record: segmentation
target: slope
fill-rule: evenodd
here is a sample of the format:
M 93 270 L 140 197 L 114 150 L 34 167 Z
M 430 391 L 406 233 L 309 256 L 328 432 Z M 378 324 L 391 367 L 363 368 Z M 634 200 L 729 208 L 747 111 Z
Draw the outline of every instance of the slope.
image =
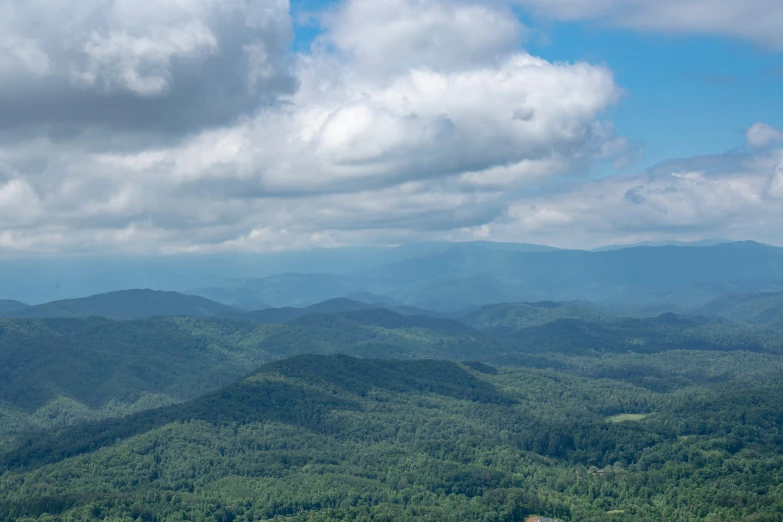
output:
M 373 308 L 378 306 L 362 302 L 344 298 L 334 298 L 302 308 L 287 307 L 279 308 L 271 308 L 248 312 L 241 316 L 242 319 L 257 322 L 286 322 L 313 313 L 332 313 Z
M 189 402 L 129 417 L 17 438 L 0 449 L 0 521 L 31 520 L 267 520 L 276 518 L 299 521 L 367 520 L 429 520 L 502 522 L 540 514 L 569 521 L 617 520 L 621 522 L 686 519 L 775 520 L 783 505 L 776 488 L 781 482 L 778 427 L 783 421 L 780 373 L 658 395 L 614 380 L 592 380 L 541 370 L 498 368 L 495 374 L 477 372 L 464 365 L 440 361 L 384 361 L 343 357 L 303 356 L 270 364 L 235 384 Z M 628 422 L 606 422 L 618 418 L 636 419 Z
M 761 292 L 763 293 L 740 294 L 728 294 L 717 298 L 692 311 L 703 315 L 716 316 L 732 320 L 753 323 L 769 327 L 780 328 L 783 324 L 783 292 Z
M 437 314 L 426 310 L 412 307 L 365 302 L 346 298 L 334 298 L 302 308 L 287 307 L 279 308 L 271 308 L 248 312 L 233 317 L 238 319 L 262 323 L 288 322 L 312 314 L 336 313 L 384 308 L 402 315 L 424 315 L 437 316 Z
M 5 317 L 26 318 L 40 318 L 101 316 L 125 320 L 139 319 L 157 316 L 189 316 L 202 317 L 235 313 L 234 308 L 197 296 L 193 296 L 172 292 L 148 290 L 123 290 L 76 299 L 57 301 L 6 312 Z
M 228 382 L 268 361 L 303 353 L 347 353 L 365 356 L 472 358 L 486 351 L 498 351 L 499 342 L 488 343 L 479 333 L 459 323 L 441 319 L 402 315 L 384 309 L 328 314 L 311 314 L 289 324 L 258 324 L 223 318 L 202 318 L 184 317 L 121 321 L 98 317 L 70 319 L 0 319 L 0 432 L 21 431 L 117 415 L 179 401 L 202 394 Z
M 0 300 L 0 315 L 7 313 L 14 312 L 28 307 L 28 305 L 24 303 L 18 301 L 12 300 Z
M 451 292 L 449 310 L 500 302 L 589 299 L 596 301 L 616 301 L 645 305 L 667 302 L 689 306 L 703 303 L 719 294 L 731 290 L 778 288 L 783 284 L 783 249 L 751 242 L 742 242 L 703 247 L 641 247 L 599 252 L 574 251 L 536 252 L 502 251 L 478 248 L 454 248 L 427 256 L 381 267 L 361 274 L 374 291 L 392 296 L 414 306 L 432 308 L 431 303 L 443 303 L 441 286 L 452 287 L 455 281 L 461 281 L 458 292 Z M 699 292 L 689 291 L 698 286 Z
M 545 301 L 536 303 L 506 303 L 486 306 L 458 318 L 463 322 L 477 329 L 488 330 L 499 333 L 504 332 L 510 332 L 528 327 L 547 323 L 560 319 L 574 319 L 586 321 L 607 321 L 611 317 L 595 310 L 574 304 L 563 304 Z

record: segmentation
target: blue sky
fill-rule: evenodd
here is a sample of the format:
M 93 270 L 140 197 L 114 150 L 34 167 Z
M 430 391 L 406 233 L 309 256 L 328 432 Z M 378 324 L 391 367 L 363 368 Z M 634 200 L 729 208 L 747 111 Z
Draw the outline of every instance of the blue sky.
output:
M 584 60 L 597 63 L 605 63 L 615 72 L 617 83 L 628 92 L 619 105 L 609 113 L 619 133 L 642 143 L 645 153 L 643 158 L 632 165 L 632 169 L 644 168 L 672 158 L 723 153 L 743 145 L 745 130 L 757 120 L 783 128 L 783 76 L 772 74 L 783 67 L 783 54 L 772 52 L 750 43 L 724 37 L 673 35 L 596 27 L 592 24 L 570 23 L 552 25 L 545 32 L 551 44 L 540 45 L 534 37 L 528 48 L 533 52 L 551 60 Z

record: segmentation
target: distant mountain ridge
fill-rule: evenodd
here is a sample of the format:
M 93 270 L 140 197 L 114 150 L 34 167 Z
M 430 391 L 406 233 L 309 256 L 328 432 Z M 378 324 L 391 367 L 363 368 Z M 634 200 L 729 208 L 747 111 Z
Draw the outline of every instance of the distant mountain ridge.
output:
M 13 300 L 0 300 L 0 315 L 10 312 L 14 312 L 28 307 L 28 305 L 19 301 Z
M 643 246 L 596 252 L 573 250 L 515 250 L 510 248 L 486 247 L 474 243 L 456 244 L 444 250 L 434 250 L 421 256 L 349 274 L 285 274 L 269 278 L 242 282 L 221 291 L 252 298 L 276 306 L 305 306 L 331 298 L 364 293 L 386 297 L 389 302 L 401 302 L 414 307 L 448 313 L 503 302 L 569 301 L 586 300 L 619 304 L 621 309 L 629 303 L 636 307 L 653 307 L 666 303 L 687 308 L 703 304 L 722 293 L 783 289 L 783 249 L 753 242 L 736 242 L 707 246 Z M 217 294 L 201 293 L 207 297 Z
M 507 303 L 486 306 L 459 318 L 460 320 L 477 329 L 507 333 L 561 319 L 572 319 L 601 321 L 608 320 L 611 316 L 595 310 L 573 304 L 562 304 L 550 302 L 540 302 L 536 303 Z
M 114 319 L 129 320 L 160 316 L 182 316 L 205 317 L 232 314 L 236 312 L 232 307 L 197 296 L 186 295 L 175 292 L 148 290 L 123 290 L 82 298 L 58 301 L 4 311 L 0 311 L 0 315 L 11 318 L 82 318 L 92 316 L 101 316 Z
M 722 317 L 727 319 L 761 325 L 778 329 L 783 328 L 783 292 L 758 292 L 760 293 L 737 294 L 727 294 L 714 299 L 702 306 L 692 310 L 692 312 L 704 315 Z
M 592 251 L 596 252 L 616 250 L 639 247 L 681 246 L 682 247 L 709 247 L 733 242 L 733 241 L 723 239 L 712 238 L 694 241 L 661 240 L 663 241 L 644 241 L 636 243 L 626 244 L 618 244 L 608 245 L 592 249 Z

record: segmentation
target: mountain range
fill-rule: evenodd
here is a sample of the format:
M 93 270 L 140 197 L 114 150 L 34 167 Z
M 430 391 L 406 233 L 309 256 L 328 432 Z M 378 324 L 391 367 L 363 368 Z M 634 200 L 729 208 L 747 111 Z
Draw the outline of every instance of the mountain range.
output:
M 783 290 L 783 249 L 752 242 L 738 242 L 704 246 L 672 246 L 636 247 L 594 252 L 567 250 L 535 250 L 488 247 L 484 244 L 457 244 L 416 257 L 347 274 L 304 274 L 290 273 L 262 279 L 239 280 L 227 286 L 195 289 L 193 293 L 245 308 L 256 304 L 275 306 L 306 306 L 326 299 L 360 293 L 369 293 L 410 306 L 448 314 L 499 302 L 518 302 L 591 300 L 602 305 L 607 311 L 653 309 L 660 306 L 690 308 L 702 305 L 723 294 Z
M 186 257 L 179 256 L 153 260 L 138 258 L 96 260 L 64 259 L 51 266 L 46 259 L 0 262 L 0 297 L 31 304 L 64 300 L 55 296 L 73 298 L 139 287 L 197 295 L 246 311 L 277 307 L 305 307 L 329 299 L 346 297 L 360 301 L 408 306 L 451 314 L 500 302 L 521 302 L 590 300 L 610 313 L 653 313 L 698 307 L 724 294 L 783 291 L 782 248 L 756 243 L 714 241 L 643 246 L 624 246 L 594 251 L 566 250 L 537 245 L 483 242 L 454 243 L 442 242 L 389 247 L 384 246 L 251 255 Z M 0 314 L 9 311 L 0 304 Z

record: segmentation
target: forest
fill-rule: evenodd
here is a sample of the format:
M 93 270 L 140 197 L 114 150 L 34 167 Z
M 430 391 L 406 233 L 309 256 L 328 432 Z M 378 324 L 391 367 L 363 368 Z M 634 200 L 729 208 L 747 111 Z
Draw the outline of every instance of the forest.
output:
M 777 324 L 752 311 L 752 301 L 768 311 L 770 295 L 742 301 L 742 316 L 664 314 L 653 317 L 620 317 L 573 303 L 540 302 L 493 305 L 453 316 L 342 300 L 329 301 L 310 308 L 244 314 L 200 305 L 193 316 L 169 315 L 121 320 L 101 316 L 1 319 L 0 440 L 0 521 L 81 521 L 422 520 L 521 521 L 534 514 L 565 521 L 710 520 L 780 521 L 783 507 L 783 350 Z M 124 302 L 120 310 L 139 309 Z

